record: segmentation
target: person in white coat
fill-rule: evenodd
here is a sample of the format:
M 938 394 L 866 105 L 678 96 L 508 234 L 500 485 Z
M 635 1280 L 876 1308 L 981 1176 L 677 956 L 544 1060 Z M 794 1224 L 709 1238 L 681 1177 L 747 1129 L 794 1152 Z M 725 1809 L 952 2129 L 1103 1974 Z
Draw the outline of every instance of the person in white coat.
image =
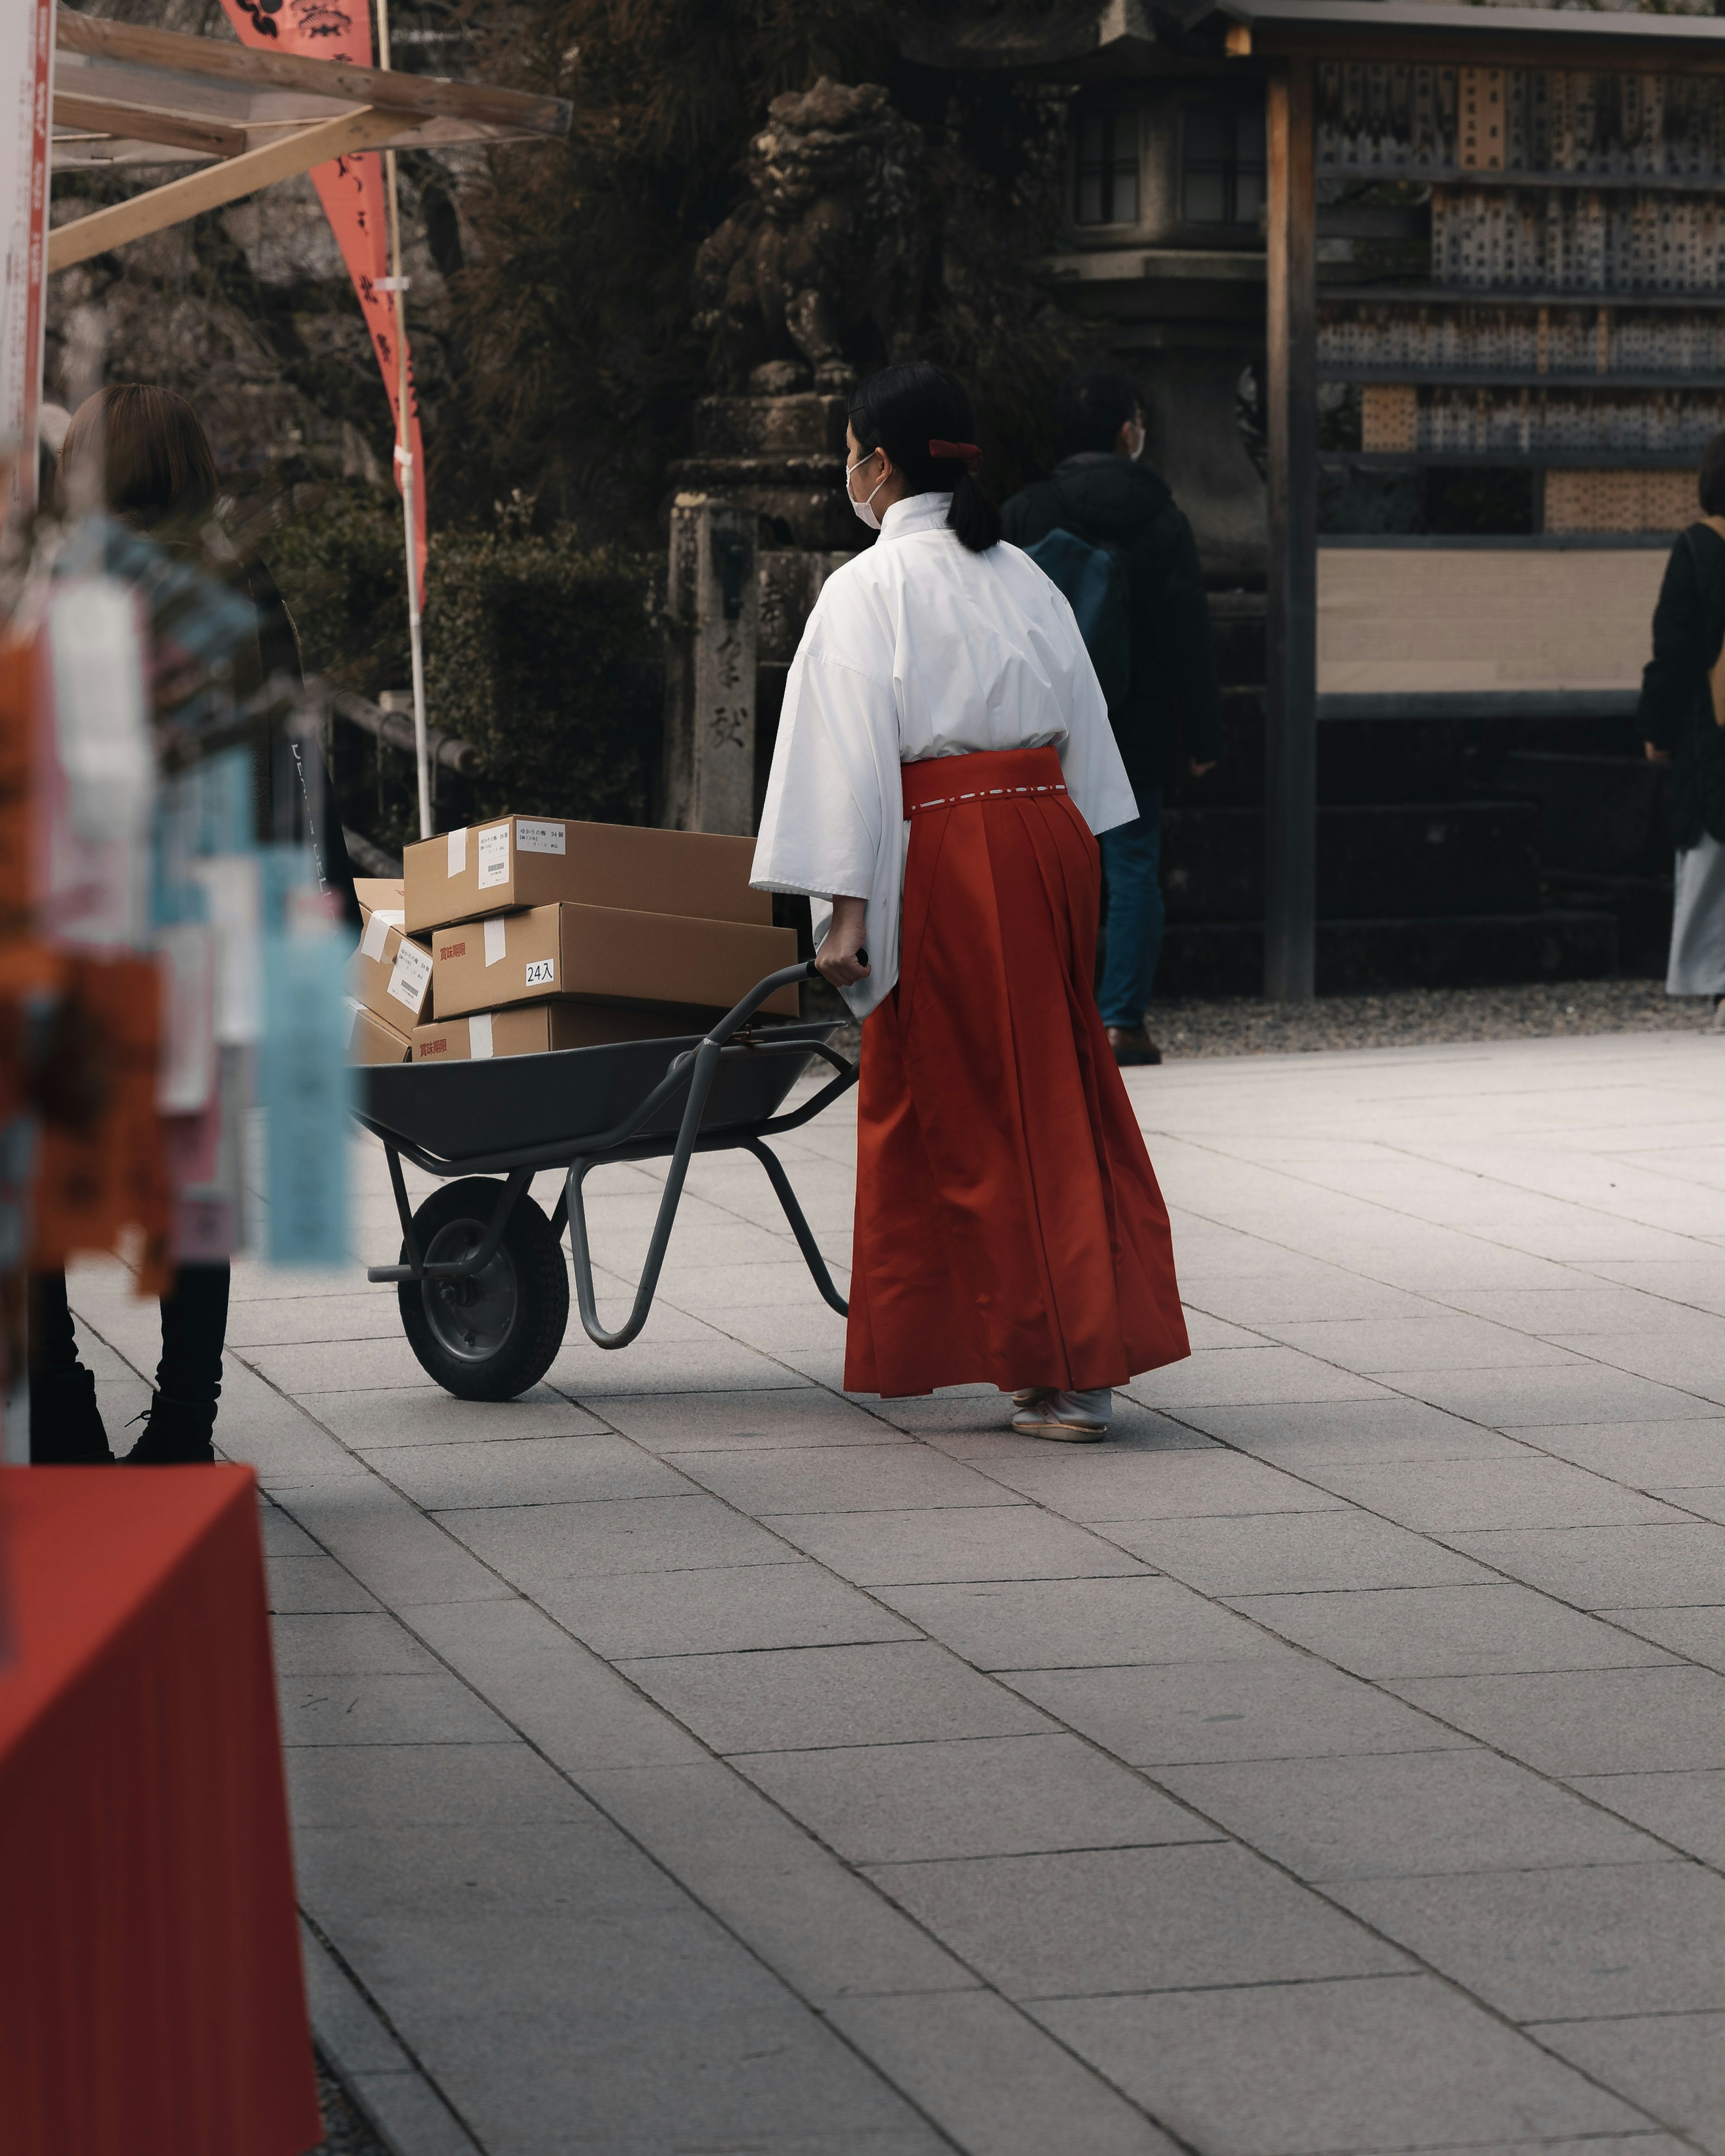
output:
M 968 397 L 951 375 L 918 362 L 875 374 L 851 401 L 846 488 L 857 516 L 880 536 L 825 583 L 790 669 L 754 863 L 754 886 L 811 897 L 819 968 L 863 1021 L 857 1194 L 845 1386 L 898 1396 L 980 1380 L 1015 1394 L 1015 1429 L 1068 1440 L 1106 1435 L 1114 1387 L 1187 1353 L 1166 1210 L 1098 1014 L 1091 983 L 1101 880 L 1096 835 L 1137 813 L 1092 667 L 1067 600 L 1027 556 L 1001 541 L 999 514 L 973 476 L 979 460 Z

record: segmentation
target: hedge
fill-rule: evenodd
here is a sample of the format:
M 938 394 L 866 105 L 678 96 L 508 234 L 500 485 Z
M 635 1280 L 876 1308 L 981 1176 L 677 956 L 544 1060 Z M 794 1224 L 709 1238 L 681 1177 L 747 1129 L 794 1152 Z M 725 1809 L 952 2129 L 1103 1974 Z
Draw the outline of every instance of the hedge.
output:
M 483 772 L 470 782 L 439 773 L 439 828 L 508 812 L 636 823 L 648 820 L 660 719 L 655 560 L 616 545 L 587 546 L 572 526 L 536 533 L 515 503 L 501 509 L 492 528 L 434 533 L 429 548 L 424 612 L 428 714 L 434 728 L 473 742 L 485 758 Z M 264 550 L 299 627 L 307 668 L 368 696 L 409 682 L 399 504 L 387 490 L 349 485 L 281 526 Z M 334 759 L 346 821 L 392 851 L 418 832 L 412 759 L 394 750 L 378 751 L 370 737 L 339 726 Z

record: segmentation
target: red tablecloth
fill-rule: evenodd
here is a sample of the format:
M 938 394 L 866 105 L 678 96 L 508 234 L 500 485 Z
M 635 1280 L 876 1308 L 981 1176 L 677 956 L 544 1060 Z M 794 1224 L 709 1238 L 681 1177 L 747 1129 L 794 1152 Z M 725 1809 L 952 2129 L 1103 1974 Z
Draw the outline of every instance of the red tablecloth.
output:
M 0 2143 L 8 2156 L 299 2156 L 321 2139 L 295 1922 L 286 1810 L 254 1479 L 247 1468 L 20 1468 L 0 1471 L 0 1518 L 10 1656 L 0 1663 Z

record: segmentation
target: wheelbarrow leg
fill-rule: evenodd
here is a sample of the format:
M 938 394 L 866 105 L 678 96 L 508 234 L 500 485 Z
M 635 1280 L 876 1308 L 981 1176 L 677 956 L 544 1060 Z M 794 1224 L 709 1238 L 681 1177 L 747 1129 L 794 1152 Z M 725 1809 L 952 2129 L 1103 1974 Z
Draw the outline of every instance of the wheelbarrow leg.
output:
M 709 1036 L 695 1054 L 689 1094 L 631 1312 L 620 1329 L 608 1332 L 598 1322 L 582 1188 L 586 1175 L 602 1157 L 588 1156 L 572 1163 L 566 1173 L 565 1199 L 578 1309 L 586 1334 L 601 1348 L 614 1349 L 627 1346 L 639 1334 L 650 1311 L 720 1049 L 719 1041 Z
M 757 1138 L 743 1138 L 741 1145 L 761 1162 L 777 1195 L 817 1287 L 825 1301 L 841 1317 L 848 1317 L 848 1301 L 839 1294 L 784 1169 L 775 1153 Z
M 395 1146 L 385 1142 L 385 1150 L 393 1194 L 397 1205 L 412 1277 L 418 1278 L 423 1261 L 413 1223 L 413 1211 L 405 1187 L 398 1152 Z

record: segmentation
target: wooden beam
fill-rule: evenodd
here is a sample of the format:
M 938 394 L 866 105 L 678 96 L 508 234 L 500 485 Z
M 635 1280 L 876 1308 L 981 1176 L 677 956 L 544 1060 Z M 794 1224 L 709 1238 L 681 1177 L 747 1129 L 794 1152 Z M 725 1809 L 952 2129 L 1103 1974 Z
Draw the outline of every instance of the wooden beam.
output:
M 393 111 L 450 117 L 544 136 L 566 135 L 570 126 L 570 107 L 565 100 L 421 75 L 314 59 L 87 16 L 61 5 L 56 14 L 57 48 L 90 57 L 232 82 L 253 89 L 294 89 Z
M 1312 62 L 1298 57 L 1280 64 L 1268 82 L 1267 351 L 1268 486 L 1269 527 L 1266 699 L 1265 994 L 1275 1001 L 1310 1000 L 1315 986 L 1317 804 L 1316 800 L 1317 446 L 1315 131 Z
M 1492 32 L 1488 8 L 1457 8 L 1457 23 L 1406 30 L 1349 24 L 1324 30 L 1270 23 L 1253 25 L 1253 51 L 1260 58 L 1437 66 L 1477 65 L 1595 74 L 1615 72 L 1671 75 L 1725 72 L 1725 42 L 1717 39 L 1598 38 Z
M 381 115 L 368 107 L 362 107 L 55 228 L 49 236 L 48 269 L 52 273 L 160 230 L 358 149 L 376 139 L 380 130 L 398 126 L 398 116 Z
M 244 128 L 58 90 L 53 99 L 53 119 L 55 126 L 110 136 L 119 139 L 158 143 L 223 159 L 244 153 L 247 141 Z

